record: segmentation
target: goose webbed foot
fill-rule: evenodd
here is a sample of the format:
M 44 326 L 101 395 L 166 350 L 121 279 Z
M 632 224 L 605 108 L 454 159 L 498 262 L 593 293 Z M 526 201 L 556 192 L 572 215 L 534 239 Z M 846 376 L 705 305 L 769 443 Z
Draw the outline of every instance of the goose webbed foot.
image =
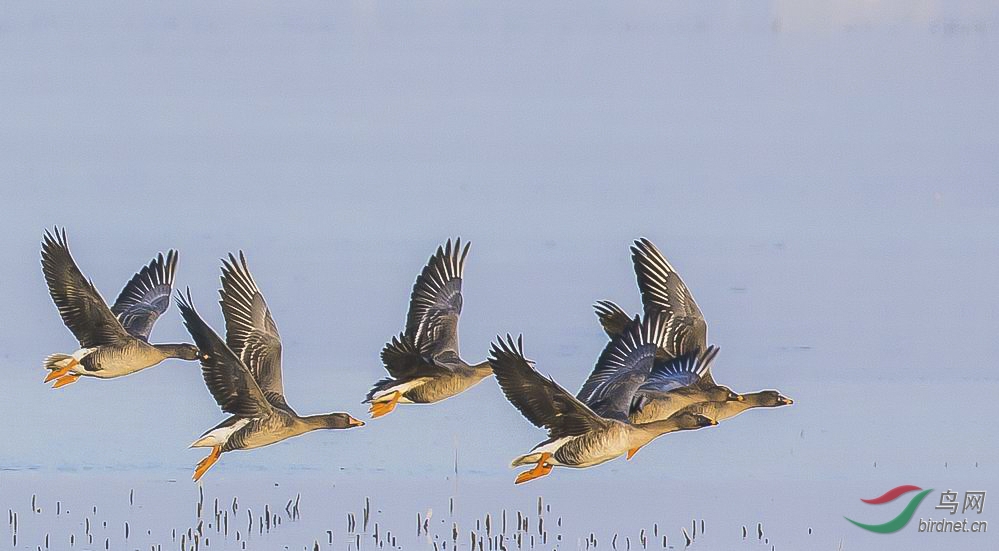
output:
M 548 475 L 553 470 L 553 465 L 547 463 L 547 460 L 551 457 L 551 453 L 542 453 L 542 454 L 535 467 L 527 471 L 520 473 L 515 480 L 515 484 L 521 484 L 529 481 L 538 478 Z
M 214 446 L 211 453 L 200 462 L 197 465 L 192 479 L 196 482 L 217 462 L 221 454 L 221 446 Z
M 65 376 L 70 373 L 73 368 L 80 363 L 71 358 L 68 364 L 62 367 L 50 370 L 43 382 L 46 383 Z
M 73 373 L 67 373 L 57 378 L 52 388 L 60 388 L 67 385 L 71 384 L 77 381 L 81 376 L 77 374 Z
M 374 402 L 370 405 L 369 412 L 373 418 L 377 418 L 386 415 L 394 410 L 401 396 L 400 391 L 394 391 L 386 396 L 392 396 L 388 400 L 384 400 L 385 397 L 376 402 Z

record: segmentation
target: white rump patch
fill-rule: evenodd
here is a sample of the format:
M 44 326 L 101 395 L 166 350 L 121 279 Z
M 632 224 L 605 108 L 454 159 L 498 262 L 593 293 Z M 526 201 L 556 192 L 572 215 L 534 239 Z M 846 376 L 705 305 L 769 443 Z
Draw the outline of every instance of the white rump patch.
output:
M 241 419 L 230 426 L 217 428 L 206 434 L 190 445 L 191 448 L 198 447 L 211 447 L 220 446 L 226 443 L 233 434 L 247 425 L 251 419 Z
M 431 379 L 428 377 L 422 377 L 397 385 L 395 385 L 386 389 L 376 392 L 372 397 L 371 402 L 388 401 L 382 399 L 394 392 L 400 392 L 401 395 L 413 388 L 420 386 Z M 400 397 L 399 403 L 410 403 L 410 401 L 404 397 Z
M 548 459 L 547 463 L 554 465 L 560 464 L 554 458 L 555 452 L 568 442 L 579 437 L 576 436 L 568 436 L 556 440 L 552 442 L 535 448 L 528 454 L 517 457 L 512 463 L 510 467 L 515 467 L 525 465 L 536 464 L 541 457 L 541 453 L 548 453 L 552 456 Z

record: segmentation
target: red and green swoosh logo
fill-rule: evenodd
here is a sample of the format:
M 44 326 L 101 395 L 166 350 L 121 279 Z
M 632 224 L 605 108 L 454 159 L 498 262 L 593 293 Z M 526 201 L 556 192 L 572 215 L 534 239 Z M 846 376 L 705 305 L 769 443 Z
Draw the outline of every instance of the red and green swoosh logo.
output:
M 865 503 L 877 505 L 888 503 L 907 493 L 914 491 L 920 491 L 909 502 L 903 511 L 892 520 L 882 524 L 874 525 L 861 523 L 845 517 L 849 521 L 859 527 L 872 532 L 885 534 L 897 532 L 909 522 L 914 514 L 916 509 L 926 496 L 933 489 L 923 490 L 919 486 L 910 485 L 903 485 L 892 489 L 877 498 L 867 499 L 861 499 Z

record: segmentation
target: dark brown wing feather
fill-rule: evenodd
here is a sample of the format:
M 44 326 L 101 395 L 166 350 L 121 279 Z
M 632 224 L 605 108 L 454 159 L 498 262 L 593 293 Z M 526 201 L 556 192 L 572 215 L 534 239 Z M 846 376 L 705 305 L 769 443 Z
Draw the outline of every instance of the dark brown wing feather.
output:
M 65 231 L 55 227 L 52 233 L 47 230 L 43 238 L 41 257 L 43 273 L 52 298 L 65 324 L 71 331 L 83 347 L 89 348 L 117 343 L 129 336 L 91 282 L 85 278 L 74 261 L 68 248 Z
M 458 357 L 459 345 L 457 324 L 461 312 L 463 300 L 461 292 L 463 268 L 470 244 L 466 243 L 463 249 L 459 237 L 453 245 L 450 238 L 444 246 L 439 246 L 419 275 L 412 291 L 405 329 L 405 333 L 417 347 L 422 347 L 425 340 L 429 344 L 433 357 L 444 356 L 454 360 Z
M 199 359 L 202 366 L 202 372 L 206 385 L 220 407 L 225 412 L 242 417 L 252 418 L 269 416 L 272 412 L 272 407 L 250 372 L 240 359 L 202 319 L 194 309 L 189 292 L 186 297 L 180 296 L 177 300 L 185 325 L 192 336 L 201 354 Z
M 528 420 L 537 426 L 548 429 L 549 438 L 556 439 L 565 436 L 576 436 L 595 430 L 607 427 L 608 421 L 602 418 L 552 380 L 539 374 L 524 357 L 521 337 L 515 342 L 509 334 L 505 341 L 500 337 L 492 345 L 489 361 L 499 384 L 507 398 Z
M 636 315 L 623 332 L 614 338 L 606 345 L 593 370 L 576 397 L 581 400 L 602 417 L 627 421 L 635 393 L 646 381 L 654 365 L 657 344 L 665 333 L 665 324 L 660 316 L 648 317 L 642 323 Z
M 275 406 L 288 409 L 284 396 L 282 373 L 282 347 L 279 333 L 268 307 L 248 268 L 244 254 L 240 251 L 238 260 L 231 254 L 223 262 L 221 282 L 220 301 L 225 321 L 227 344 L 250 370 L 264 394 Z
M 406 334 L 400 334 L 385 345 L 381 353 L 381 358 L 386 369 L 393 378 L 400 381 L 410 380 L 421 377 L 430 377 L 437 376 L 450 372 L 447 368 L 438 364 L 430 355 L 429 347 L 418 348 Z
M 669 332 L 661 350 L 667 358 L 677 357 L 697 350 L 704 350 L 707 345 L 707 326 L 702 314 L 688 289 L 676 271 L 650 240 L 641 237 L 631 248 L 633 261 L 646 315 L 666 314 L 668 318 Z
M 169 250 L 165 258 L 161 253 L 132 277 L 122 290 L 111 309 L 128 333 L 143 340 L 147 340 L 156 321 L 169 307 L 177 261 L 177 251 Z
M 607 334 L 611 339 L 623 333 L 632 320 L 626 312 L 612 301 L 598 301 L 593 307 L 601 325 Z

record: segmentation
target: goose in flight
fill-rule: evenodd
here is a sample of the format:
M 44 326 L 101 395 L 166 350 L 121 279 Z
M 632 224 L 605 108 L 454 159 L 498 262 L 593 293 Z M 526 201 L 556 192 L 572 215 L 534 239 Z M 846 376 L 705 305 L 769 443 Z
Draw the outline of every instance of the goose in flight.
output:
M 80 349 L 70 354 L 51 354 L 44 360 L 44 366 L 49 372 L 43 381 L 55 381 L 53 388 L 59 388 L 75 382 L 82 376 L 106 379 L 124 376 L 156 365 L 168 358 L 195 360 L 198 356 L 198 349 L 192 344 L 150 344 L 148 339 L 155 322 L 168 309 L 177 262 L 177 251 L 169 250 L 165 258 L 160 254 L 131 278 L 110 308 L 90 280 L 83 275 L 71 255 L 64 229 L 55 228 L 52 232 L 46 231 L 43 238 L 41 254 L 42 270 L 52 299 L 58 309 L 63 321 L 80 343 Z
M 287 403 L 283 391 L 281 357 L 281 340 L 269 309 L 248 268 L 244 255 L 240 253 L 238 261 L 232 254 L 223 262 L 222 275 L 221 304 L 226 326 L 226 343 L 203 320 L 193 306 L 189 290 L 186 297 L 178 297 L 178 304 L 186 326 L 199 347 L 203 377 L 209 390 L 222 410 L 231 416 L 203 434 L 191 447 L 211 447 L 211 453 L 197 465 L 192 479 L 198 481 L 224 452 L 258 448 L 318 429 L 345 429 L 365 424 L 346 413 L 299 416 Z
M 583 468 L 600 464 L 626 454 L 629 459 L 642 447 L 661 435 L 674 431 L 694 429 L 715 424 L 713 420 L 695 413 L 683 412 L 669 418 L 645 423 L 630 423 L 628 413 L 635 393 L 646 379 L 652 367 L 658 342 L 665 336 L 665 326 L 658 317 L 647 317 L 642 324 L 636 319 L 608 343 L 584 386 L 590 391 L 587 403 L 574 397 L 553 380 L 538 373 L 524 355 L 521 337 L 516 342 L 508 335 L 505 341 L 500 338 L 493 344 L 489 360 L 501 389 L 509 401 L 532 423 L 548 430 L 548 439 L 534 447 L 530 452 L 514 459 L 512 466 L 536 465 L 531 469 L 518 474 L 515 483 L 519 484 L 549 474 L 555 466 Z
M 473 386 L 492 373 L 488 360 L 471 366 L 459 356 L 458 323 L 463 301 L 461 292 L 463 268 L 470 244 L 462 248 L 460 238 L 452 244 L 450 239 L 433 254 L 417 279 L 412 292 L 404 331 L 385 345 L 380 356 L 389 376 L 375 383 L 363 403 L 370 403 L 370 413 L 374 419 L 388 414 L 399 404 L 430 404 L 455 396 Z
M 707 324 L 691 293 L 677 272 L 650 240 L 642 238 L 635 241 L 631 249 L 633 262 L 646 316 L 660 314 L 666 317 L 667 333 L 663 343 L 657 350 L 655 365 L 648 379 L 637 392 L 630 415 L 633 422 L 647 422 L 668 417 L 689 406 L 700 405 L 695 411 L 719 421 L 732 417 L 751 408 L 760 407 L 775 407 L 792 404 L 792 400 L 773 390 L 744 394 L 738 394 L 714 381 L 710 368 L 718 351 L 717 347 L 707 345 Z M 609 301 L 599 301 L 594 307 L 605 332 L 612 338 L 619 333 L 630 318 L 619 306 Z

